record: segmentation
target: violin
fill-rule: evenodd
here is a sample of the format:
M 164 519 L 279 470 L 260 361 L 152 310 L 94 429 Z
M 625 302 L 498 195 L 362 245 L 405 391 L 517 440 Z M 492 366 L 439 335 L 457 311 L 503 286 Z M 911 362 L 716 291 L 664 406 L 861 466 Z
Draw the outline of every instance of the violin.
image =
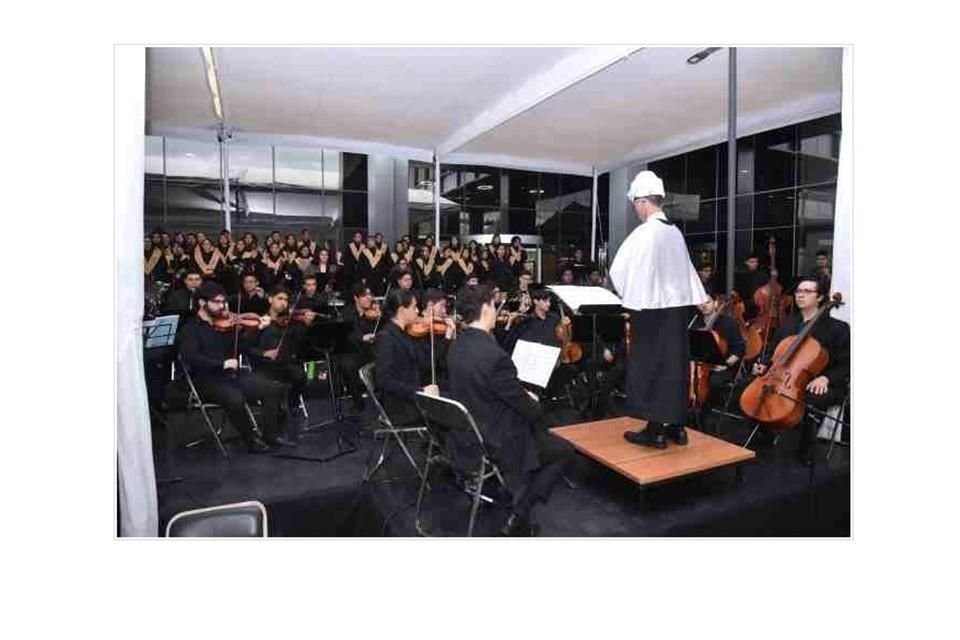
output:
M 363 315 L 364 318 L 371 321 L 379 320 L 381 316 L 381 311 L 379 303 L 373 302 L 370 308 L 364 310 Z
M 568 364 L 579 362 L 583 357 L 583 350 L 581 345 L 572 341 L 572 322 L 565 322 L 565 316 L 563 312 L 563 308 L 561 305 L 561 322 L 555 329 L 555 335 L 561 342 L 561 363 Z
M 829 362 L 829 354 L 811 334 L 813 327 L 822 316 L 843 303 L 841 293 L 834 293 L 831 300 L 818 310 L 816 314 L 797 335 L 785 338 L 777 345 L 771 365 L 763 375 L 755 378 L 744 391 L 740 400 L 741 409 L 745 415 L 773 429 L 784 430 L 794 427 L 802 420 L 805 408 L 804 399 L 807 385 L 825 369 Z
M 435 319 L 431 322 L 428 318 L 421 318 L 408 325 L 405 330 L 408 335 L 414 338 L 420 338 L 425 337 L 431 333 L 436 336 L 442 337 L 446 335 L 447 325 L 443 320 Z
M 286 328 L 292 323 L 299 323 L 305 325 L 311 325 L 317 313 L 308 309 L 300 308 L 278 316 L 273 322 L 282 328 Z
M 228 332 L 240 329 L 259 329 L 261 318 L 258 314 L 250 312 L 241 313 L 239 314 L 229 312 L 223 316 L 216 317 L 212 319 L 212 325 L 215 330 L 222 332 Z

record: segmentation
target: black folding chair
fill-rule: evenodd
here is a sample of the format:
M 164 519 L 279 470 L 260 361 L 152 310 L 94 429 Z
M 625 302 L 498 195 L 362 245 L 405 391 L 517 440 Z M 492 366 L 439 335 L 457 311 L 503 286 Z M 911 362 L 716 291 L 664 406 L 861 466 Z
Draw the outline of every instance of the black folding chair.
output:
M 415 526 L 418 534 L 428 536 L 421 524 L 421 514 L 424 497 L 428 487 L 428 477 L 432 466 L 441 463 L 464 475 L 466 479 L 466 490 L 471 499 L 471 507 L 467 530 L 467 537 L 472 535 L 481 500 L 494 502 L 482 494 L 486 480 L 496 477 L 502 487 L 506 488 L 506 484 L 498 467 L 489 454 L 485 446 L 483 438 L 472 416 L 464 405 L 454 400 L 418 392 L 415 401 L 425 420 L 429 440 L 425 468 L 422 476 L 416 505 Z M 462 434 L 468 447 L 475 447 L 478 459 L 478 466 L 474 469 L 466 469 L 460 468 L 443 454 L 441 443 L 452 437 L 456 439 L 455 432 Z
M 370 480 L 376 472 L 385 463 L 388 447 L 391 441 L 395 441 L 411 465 L 416 471 L 419 477 L 423 478 L 424 474 L 415 460 L 404 439 L 405 434 L 415 433 L 421 436 L 425 435 L 427 429 L 423 426 L 405 427 L 399 428 L 394 425 L 386 411 L 376 395 L 375 382 L 375 363 L 368 363 L 359 369 L 359 377 L 376 409 L 377 413 L 377 421 L 381 428 L 374 430 L 374 438 L 383 437 L 383 441 L 377 461 L 372 468 L 368 467 L 364 475 L 364 481 Z
M 169 537 L 268 537 L 267 510 L 260 501 L 249 501 L 193 510 L 178 513 L 167 523 L 165 535 Z

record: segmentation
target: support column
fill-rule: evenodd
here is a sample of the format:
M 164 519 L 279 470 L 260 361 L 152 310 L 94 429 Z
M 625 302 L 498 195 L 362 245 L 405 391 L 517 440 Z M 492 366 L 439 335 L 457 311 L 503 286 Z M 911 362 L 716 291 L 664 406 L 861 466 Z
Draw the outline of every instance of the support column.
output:
M 229 174 L 229 147 L 228 143 L 230 136 L 228 132 L 221 126 L 218 132 L 222 186 L 222 202 L 223 228 L 231 232 L 230 199 Z
M 737 135 L 736 131 L 737 109 L 737 77 L 736 48 L 731 46 L 728 50 L 728 122 L 727 141 L 728 147 L 727 172 L 727 230 L 726 281 L 726 291 L 732 291 L 734 286 L 734 279 L 736 256 L 735 240 L 736 218 L 736 187 L 737 165 Z
M 438 152 L 435 151 L 434 156 L 434 236 L 436 245 L 439 246 L 440 242 L 440 158 Z
M 599 215 L 598 204 L 598 175 L 596 167 L 594 165 L 592 178 L 591 229 L 590 259 L 595 262 L 597 258 L 597 223 Z

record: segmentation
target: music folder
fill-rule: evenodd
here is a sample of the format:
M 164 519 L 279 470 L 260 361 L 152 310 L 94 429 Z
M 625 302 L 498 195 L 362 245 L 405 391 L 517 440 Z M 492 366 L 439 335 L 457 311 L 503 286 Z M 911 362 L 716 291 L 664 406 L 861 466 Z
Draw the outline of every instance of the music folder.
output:
M 609 290 L 598 286 L 552 285 L 546 287 L 551 291 L 576 314 L 591 315 L 614 314 L 623 312 L 622 301 L 616 294 Z
M 144 348 L 147 349 L 172 346 L 175 341 L 178 323 L 179 323 L 179 315 L 167 315 L 143 322 L 142 327 L 144 342 Z
M 523 340 L 518 340 L 512 354 L 512 360 L 517 368 L 518 376 L 520 380 L 544 389 L 546 388 L 560 356 L 561 348 Z

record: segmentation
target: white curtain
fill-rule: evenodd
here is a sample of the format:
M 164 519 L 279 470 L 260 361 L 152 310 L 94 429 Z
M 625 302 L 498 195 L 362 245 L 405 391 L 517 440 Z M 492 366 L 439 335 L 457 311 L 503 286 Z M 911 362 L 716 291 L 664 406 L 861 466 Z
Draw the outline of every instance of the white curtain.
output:
M 850 323 L 853 304 L 852 275 L 852 244 L 853 200 L 852 162 L 853 132 L 852 59 L 852 47 L 845 47 L 843 51 L 842 72 L 841 139 L 840 145 L 834 232 L 832 279 L 831 285 L 832 291 L 842 293 L 845 304 L 831 314 L 835 317 Z
M 115 244 L 116 348 L 117 454 L 121 536 L 156 536 L 158 532 L 157 500 L 143 359 L 141 330 L 143 303 L 143 216 L 145 85 L 145 48 L 141 46 L 117 46 L 115 50 Z

